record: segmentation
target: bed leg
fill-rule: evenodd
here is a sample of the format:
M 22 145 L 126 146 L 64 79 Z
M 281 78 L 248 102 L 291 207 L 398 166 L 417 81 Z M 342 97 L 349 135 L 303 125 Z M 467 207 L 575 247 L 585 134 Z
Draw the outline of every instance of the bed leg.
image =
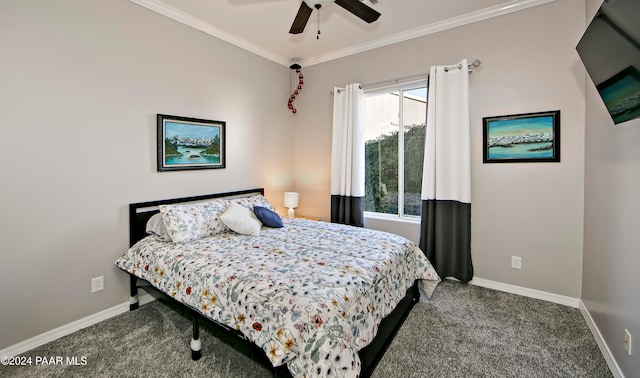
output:
M 420 300 L 420 295 L 421 297 L 420 291 L 417 284 L 416 282 L 413 287 L 413 299 L 412 297 L 413 303 L 418 303 Z
M 138 295 L 137 278 L 134 275 L 130 275 L 130 311 L 136 310 L 139 306 Z
M 199 320 L 197 315 L 194 315 L 193 326 L 193 336 L 190 344 L 191 350 L 191 355 L 193 360 L 198 360 L 202 357 L 201 345 L 201 341 L 199 335 Z

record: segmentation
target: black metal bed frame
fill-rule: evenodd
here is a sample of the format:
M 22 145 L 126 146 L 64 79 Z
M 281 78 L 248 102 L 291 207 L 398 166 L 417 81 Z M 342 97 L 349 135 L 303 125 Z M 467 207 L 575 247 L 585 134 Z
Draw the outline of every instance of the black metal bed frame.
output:
M 130 280 L 130 311 L 136 310 L 138 306 L 138 288 L 143 287 L 153 288 L 174 303 L 187 310 L 193 317 L 192 339 L 190 344 L 192 360 L 198 360 L 202 355 L 200 336 L 200 321 L 204 320 L 215 330 L 216 336 L 246 354 L 250 354 L 256 361 L 266 367 L 270 368 L 274 377 L 292 377 L 285 364 L 274 368 L 262 349 L 248 340 L 241 332 L 206 317 L 197 310 L 173 298 L 155 287 L 147 281 L 128 272 Z M 361 370 L 360 377 L 369 377 L 375 368 L 411 310 L 420 297 L 420 293 L 416 281 L 413 286 L 408 289 L 405 296 L 391 313 L 382 320 L 376 336 L 369 345 L 358 352 L 361 362 Z M 264 194 L 264 187 L 246 190 L 144 202 L 134 203 L 129 204 L 129 223 L 130 247 L 146 236 L 146 224 L 150 217 L 160 211 L 156 208 L 160 205 L 194 202 L 218 198 L 229 198 L 247 196 L 253 194 Z

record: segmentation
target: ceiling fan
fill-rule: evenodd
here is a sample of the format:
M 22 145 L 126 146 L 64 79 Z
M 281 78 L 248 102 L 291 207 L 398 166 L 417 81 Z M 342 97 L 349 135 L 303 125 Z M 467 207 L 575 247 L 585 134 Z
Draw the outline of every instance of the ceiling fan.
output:
M 303 0 L 289 32 L 291 34 L 299 34 L 303 32 L 312 12 L 314 8 L 318 10 L 324 6 L 333 2 L 368 23 L 371 23 L 377 20 L 381 14 L 372 8 L 366 5 L 359 0 Z M 378 0 L 370 0 L 372 4 L 378 3 Z

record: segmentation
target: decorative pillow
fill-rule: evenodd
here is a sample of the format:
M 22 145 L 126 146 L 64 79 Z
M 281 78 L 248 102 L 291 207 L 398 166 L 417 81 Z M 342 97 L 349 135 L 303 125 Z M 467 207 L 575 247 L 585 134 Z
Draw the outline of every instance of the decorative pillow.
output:
M 229 202 L 227 208 L 220 217 L 221 221 L 229 228 L 237 233 L 247 235 L 259 235 L 261 224 L 260 222 L 253 212 L 245 207 L 234 202 Z
M 210 236 L 227 230 L 226 226 L 220 221 L 220 217 L 225 208 L 225 202 L 222 200 L 213 200 L 200 203 L 181 205 L 163 205 L 159 206 L 162 217 L 168 233 L 171 239 L 175 243 L 184 243 Z
M 163 221 L 162 214 L 158 213 L 152 216 L 147 222 L 146 227 L 146 233 L 151 235 L 155 235 L 158 239 L 163 241 L 170 242 L 172 241 L 168 233 Z
M 254 206 L 254 212 L 258 219 L 266 226 L 274 228 L 282 228 L 283 224 L 282 220 L 276 212 L 261 206 Z
M 275 211 L 275 209 L 263 195 L 253 195 L 255 196 L 245 197 L 229 200 L 229 202 L 234 202 L 243 206 L 253 211 L 255 206 L 261 206 L 273 211 Z

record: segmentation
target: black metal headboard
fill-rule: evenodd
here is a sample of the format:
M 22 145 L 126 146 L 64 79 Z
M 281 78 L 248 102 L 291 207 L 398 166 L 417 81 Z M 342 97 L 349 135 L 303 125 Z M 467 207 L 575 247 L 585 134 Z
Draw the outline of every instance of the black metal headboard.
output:
M 231 192 L 210 194 L 198 196 L 186 197 L 153 201 L 134 203 L 129 204 L 129 223 L 130 247 L 146 236 L 146 224 L 150 217 L 159 212 L 158 206 L 170 204 L 195 202 L 200 201 L 217 198 L 234 197 L 239 197 L 254 194 L 259 194 L 264 195 L 264 188 L 251 189 Z

